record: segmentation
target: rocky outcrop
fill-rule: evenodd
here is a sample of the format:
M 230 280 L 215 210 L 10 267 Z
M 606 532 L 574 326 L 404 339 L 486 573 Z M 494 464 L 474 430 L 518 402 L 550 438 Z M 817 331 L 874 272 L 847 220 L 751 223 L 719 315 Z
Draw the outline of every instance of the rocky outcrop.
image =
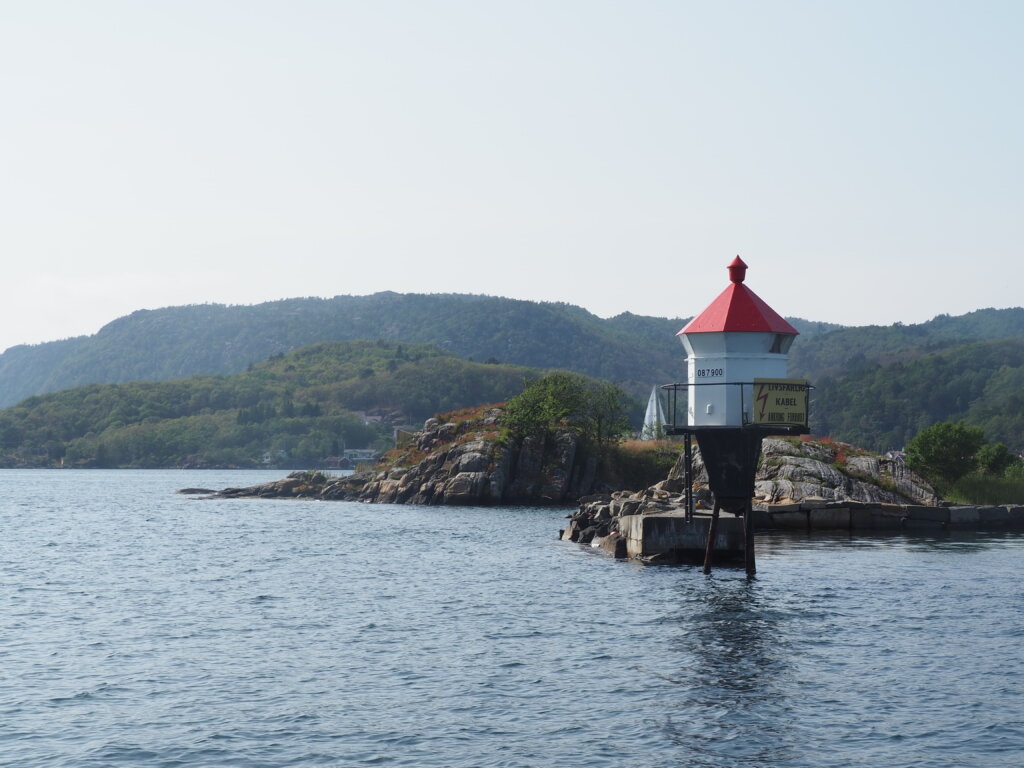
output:
M 840 502 L 853 501 L 868 503 L 936 505 L 941 501 L 931 486 L 922 478 L 904 467 L 902 463 L 881 458 L 846 444 L 826 441 L 769 438 L 762 442 L 762 457 L 755 481 L 755 500 L 773 504 L 797 503 L 810 499 Z
M 339 478 L 315 472 L 295 472 L 282 480 L 248 488 L 230 488 L 215 494 L 220 497 L 293 497 L 385 503 L 444 505 L 571 504 L 590 493 L 612 490 L 600 480 L 596 458 L 588 456 L 570 430 L 553 435 L 532 435 L 518 441 L 500 430 L 501 408 L 490 407 L 428 420 L 405 448 L 392 452 L 376 470 Z M 755 503 L 774 505 L 800 504 L 804 502 L 937 505 L 940 501 L 931 486 L 895 461 L 886 460 L 845 444 L 830 441 L 767 438 L 762 443 L 762 456 L 755 480 Z M 577 532 L 620 516 L 678 508 L 684 490 L 682 455 L 666 479 L 640 492 L 619 491 L 587 509 L 573 530 Z M 699 450 L 694 450 L 694 494 L 699 507 L 710 508 L 711 499 Z
M 967 518 L 968 514 L 938 507 L 940 499 L 925 481 L 895 461 L 886 460 L 846 444 L 825 440 L 767 438 L 762 442 L 762 455 L 756 476 L 753 508 L 755 528 L 846 529 L 903 529 L 935 524 L 956 527 L 955 521 Z M 650 536 L 666 538 L 663 530 L 676 526 L 684 539 L 694 531 L 693 523 L 681 522 L 686 515 L 683 456 L 679 458 L 667 479 L 646 490 L 632 493 L 625 491 L 581 500 L 580 506 L 561 533 L 561 538 L 601 548 L 622 558 L 651 550 Z M 699 517 L 712 508 L 713 502 L 699 449 L 695 448 L 692 460 L 694 511 Z M 987 513 L 997 526 L 1019 521 L 1024 526 L 1024 511 L 1006 511 Z M 664 525 L 635 525 L 636 516 L 665 518 Z M 649 531 L 637 539 L 637 530 Z
M 337 479 L 317 472 L 297 472 L 280 481 L 247 488 L 224 489 L 217 497 L 298 497 L 378 503 L 467 505 L 532 504 L 555 505 L 575 502 L 582 495 L 592 492 L 598 483 L 595 461 L 581 450 L 577 437 L 570 430 L 550 436 L 537 435 L 518 440 L 502 434 L 498 427 L 501 409 L 489 408 L 473 415 L 460 414 L 452 420 L 429 419 L 407 448 L 390 456 L 383 468 Z
M 922 478 L 904 467 L 901 462 L 881 458 L 850 445 L 826 440 L 767 438 L 762 442 L 761 458 L 755 479 L 754 502 L 778 504 L 800 503 L 806 500 L 855 501 L 871 503 L 936 505 L 941 501 L 933 488 Z M 674 492 L 682 491 L 683 459 L 681 455 L 662 488 Z M 694 482 L 699 488 L 707 485 L 707 477 L 699 451 L 695 445 L 693 462 Z

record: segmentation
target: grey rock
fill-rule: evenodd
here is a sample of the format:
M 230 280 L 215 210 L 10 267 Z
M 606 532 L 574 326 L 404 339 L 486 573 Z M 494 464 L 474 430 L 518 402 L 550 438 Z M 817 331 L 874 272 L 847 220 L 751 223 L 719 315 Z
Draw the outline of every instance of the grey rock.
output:
M 443 502 L 447 504 L 460 505 L 470 505 L 479 504 L 485 501 L 485 491 L 488 479 L 485 472 L 459 472 L 445 482 L 443 489 Z
M 456 473 L 469 472 L 483 472 L 488 468 L 490 461 L 489 457 L 478 450 L 470 450 L 457 457 L 451 470 Z M 480 449 L 484 445 L 480 442 Z

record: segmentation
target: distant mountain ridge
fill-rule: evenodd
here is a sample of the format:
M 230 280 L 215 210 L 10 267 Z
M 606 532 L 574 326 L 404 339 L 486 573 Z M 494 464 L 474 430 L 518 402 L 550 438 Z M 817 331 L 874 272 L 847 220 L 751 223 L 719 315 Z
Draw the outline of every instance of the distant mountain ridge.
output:
M 652 385 L 685 378 L 684 350 L 674 337 L 688 318 L 656 318 L 625 313 L 605 320 L 577 306 L 465 294 L 384 294 L 290 299 L 249 306 L 197 305 L 138 311 L 109 323 L 95 335 L 9 349 L 0 356 L 0 407 L 8 407 L 29 396 L 86 385 L 138 381 L 162 382 L 197 375 L 239 373 L 264 360 L 315 343 L 366 339 L 435 345 L 464 360 L 570 370 L 614 382 L 636 398 L 647 399 Z M 787 317 L 801 333 L 791 350 L 789 373 L 815 384 L 811 413 L 814 431 L 878 450 L 898 447 L 933 422 L 961 418 L 984 427 L 990 440 L 1001 440 L 1014 449 L 1024 448 L 1024 364 L 1015 341 L 1024 340 L 1024 308 L 978 310 L 955 318 L 944 314 L 922 324 L 850 327 Z
M 0 407 L 8 407 L 27 397 L 89 384 L 171 380 L 201 374 L 233 374 L 267 358 L 317 342 L 366 339 L 435 344 L 464 359 L 495 361 L 538 368 L 562 368 L 613 381 L 635 395 L 646 394 L 653 384 L 679 380 L 685 373 L 683 350 L 674 337 L 687 319 L 646 317 L 627 313 L 605 320 L 577 306 L 465 294 L 403 294 L 385 292 L 366 296 L 337 296 L 329 299 L 295 298 L 254 305 L 190 305 L 138 311 L 112 321 L 96 334 L 30 346 L 15 346 L 0 355 Z M 793 319 L 799 330 L 811 334 L 839 326 Z
M 924 323 L 909 325 L 898 323 L 888 326 L 863 326 L 835 328 L 794 345 L 791 351 L 789 369 L 791 376 L 809 378 L 813 382 L 827 378 L 842 377 L 865 368 L 894 363 L 905 363 L 921 355 L 943 351 L 964 343 L 999 339 L 1024 338 L 1024 307 L 1002 309 L 982 309 L 960 316 L 940 315 Z

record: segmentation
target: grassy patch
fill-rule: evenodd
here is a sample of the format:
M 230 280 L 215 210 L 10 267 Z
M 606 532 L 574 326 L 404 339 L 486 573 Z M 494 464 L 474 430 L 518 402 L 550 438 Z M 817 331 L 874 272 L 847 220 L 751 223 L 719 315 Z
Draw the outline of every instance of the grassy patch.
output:
M 611 473 L 615 475 L 615 483 L 618 487 L 633 490 L 643 489 L 666 479 L 681 451 L 681 445 L 665 440 L 651 441 L 630 440 L 620 443 L 611 450 L 608 457 Z
M 505 403 L 498 403 L 466 408 L 442 414 L 437 414 L 436 418 L 442 423 L 453 423 L 457 426 L 473 421 L 482 421 L 488 411 L 497 408 L 502 408 Z
M 377 466 L 378 470 L 388 469 L 400 466 L 415 466 L 425 459 L 429 454 L 415 446 L 411 446 L 404 449 L 393 449 L 386 452 Z
M 988 476 L 979 474 L 972 474 L 962 478 L 944 490 L 944 497 L 949 500 L 967 504 L 986 505 L 1019 504 L 1024 503 L 1024 479 L 1015 479 Z

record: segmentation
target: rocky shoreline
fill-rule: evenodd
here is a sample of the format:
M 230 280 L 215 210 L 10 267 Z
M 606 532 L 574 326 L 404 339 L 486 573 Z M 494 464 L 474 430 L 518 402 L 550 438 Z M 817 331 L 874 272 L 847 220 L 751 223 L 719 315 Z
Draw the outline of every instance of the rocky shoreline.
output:
M 753 518 L 755 531 L 853 533 L 970 531 L 975 530 L 1024 530 L 1024 505 L 978 506 L 944 503 L 926 481 L 904 467 L 899 461 L 875 456 L 849 445 L 827 441 L 770 438 L 763 441 L 761 462 L 756 476 Z M 564 539 L 600 549 L 618 558 L 634 558 L 649 562 L 698 562 L 703 556 L 712 504 L 699 454 L 694 459 L 695 488 L 693 517 L 687 519 L 680 461 L 665 482 L 641 492 L 620 492 L 583 499 L 560 536 Z M 727 558 L 743 545 L 739 522 L 724 514 L 719 535 L 720 556 Z
M 570 505 L 583 495 L 604 488 L 598 474 L 598 461 L 583 451 L 576 436 L 569 430 L 552 435 L 539 435 L 516 439 L 503 433 L 499 425 L 501 408 L 489 408 L 447 415 L 446 419 L 430 418 L 406 446 L 391 453 L 382 466 L 346 477 L 335 477 L 316 471 L 294 472 L 282 480 L 246 488 L 228 488 L 213 494 L 221 498 L 313 498 L 325 500 L 407 504 L 492 506 L 501 505 Z
M 500 408 L 491 408 L 471 414 L 450 414 L 448 419 L 430 419 L 402 450 L 394 452 L 383 466 L 341 478 L 318 471 L 297 471 L 278 481 L 242 488 L 182 490 L 215 498 L 285 498 L 408 504 L 455 505 L 577 504 L 561 538 L 602 549 L 617 557 L 634 557 L 648 562 L 685 561 L 684 555 L 703 548 L 699 541 L 710 515 L 712 501 L 699 452 L 694 453 L 693 517 L 686 518 L 682 456 L 665 479 L 641 491 L 600 489 L 595 460 L 583 457 L 572 433 L 512 440 L 499 431 Z M 842 443 L 804 438 L 767 438 L 762 445 L 762 455 L 755 481 L 754 524 L 757 531 L 775 530 L 844 532 L 994 530 L 1024 530 L 1024 506 L 960 506 L 942 501 L 928 483 L 895 460 L 883 458 Z M 722 536 L 729 538 L 731 521 L 725 519 Z

